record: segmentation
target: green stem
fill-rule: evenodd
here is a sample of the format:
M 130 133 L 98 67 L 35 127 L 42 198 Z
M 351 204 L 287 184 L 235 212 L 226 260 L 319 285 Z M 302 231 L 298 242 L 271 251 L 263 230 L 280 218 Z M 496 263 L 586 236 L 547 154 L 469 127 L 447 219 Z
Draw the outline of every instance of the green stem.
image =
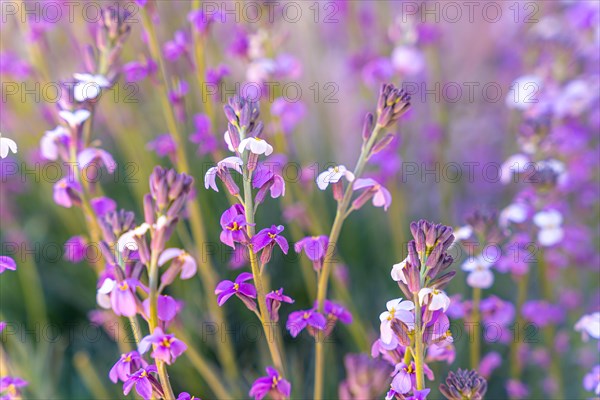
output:
M 524 319 L 521 312 L 522 307 L 527 298 L 529 275 L 528 273 L 518 278 L 517 285 L 517 299 L 516 304 L 517 316 L 514 334 L 515 336 L 511 343 L 510 355 L 511 363 L 511 377 L 516 380 L 520 377 L 522 370 L 522 364 L 519 359 L 519 353 L 521 346 L 521 340 L 520 333 L 524 325 Z
M 473 288 L 472 301 L 471 323 L 473 324 L 473 337 L 470 341 L 470 361 L 471 369 L 478 369 L 479 364 L 481 356 L 481 343 L 480 316 L 480 312 L 481 288 Z
M 189 173 L 190 169 L 184 145 L 186 141 L 178 129 L 176 119 L 168 97 L 168 83 L 165 65 L 160 48 L 154 26 L 146 9 L 144 9 L 142 15 L 143 25 L 148 34 L 149 47 L 152 57 L 158 62 L 161 75 L 160 88 L 160 98 L 167 126 L 176 144 L 177 151 L 176 166 L 179 172 Z M 217 284 L 217 278 L 211 261 L 207 258 L 207 261 L 199 264 L 199 269 L 209 310 L 219 326 L 225 327 L 225 316 L 212 293 Z M 239 372 L 230 341 L 226 340 L 218 340 L 217 345 L 219 359 L 230 376 L 235 380 L 239 376 Z M 198 203 L 194 202 L 189 208 L 189 219 L 193 238 L 196 245 L 208 243 L 203 227 L 203 220 Z M 197 258 L 202 259 L 201 249 L 196 249 Z
M 271 357 L 276 369 L 283 375 L 284 373 L 284 367 L 283 358 L 281 354 L 278 323 L 271 321 L 266 303 L 266 292 L 265 287 L 267 287 L 261 276 L 260 268 L 256 253 L 252 249 L 250 245 L 248 248 L 249 256 L 254 282 L 256 287 L 260 318 L 264 331 Z M 254 222 L 254 207 L 251 183 L 252 173 L 244 170 L 243 179 L 245 212 L 247 223 L 247 233 L 249 238 L 253 237 L 255 233 Z
M 423 390 L 425 386 L 424 381 L 424 354 L 423 333 L 421 327 L 421 308 L 418 296 L 418 291 L 413 294 L 413 299 L 415 306 L 415 314 L 414 343 L 413 356 L 415 364 L 415 369 L 417 390 Z
M 158 284 L 159 278 L 157 260 L 158 262 L 158 252 L 152 249 L 149 271 L 149 309 L 149 325 L 150 333 L 153 333 L 158 325 L 157 305 L 158 295 Z M 175 400 L 175 397 L 171 387 L 167 371 L 164 362 L 156 358 L 155 359 L 160 381 L 164 394 L 166 400 Z
M 338 204 L 336 215 L 329 236 L 329 244 L 331 247 L 327 249 L 318 281 L 317 296 L 318 311 L 322 312 L 327 293 L 328 281 L 332 265 L 331 259 L 347 214 L 353 193 L 352 184 L 348 184 L 342 200 Z M 321 400 L 323 395 L 323 381 L 324 341 L 317 335 L 315 342 L 315 375 L 314 400 Z M 354 171 L 355 178 L 359 178 L 363 172 L 374 144 L 383 128 L 378 123 L 374 128 L 369 139 L 362 149 Z

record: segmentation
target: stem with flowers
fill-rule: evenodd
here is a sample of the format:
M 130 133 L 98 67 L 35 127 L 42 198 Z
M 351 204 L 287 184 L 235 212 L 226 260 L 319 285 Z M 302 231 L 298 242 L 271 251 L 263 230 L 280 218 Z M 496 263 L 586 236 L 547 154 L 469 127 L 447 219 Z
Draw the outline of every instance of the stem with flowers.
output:
M 176 160 L 177 168 L 180 172 L 189 173 L 190 169 L 184 145 L 184 139 L 178 128 L 174 113 L 168 95 L 168 83 L 165 63 L 158 42 L 157 34 L 148 11 L 145 7 L 142 12 L 142 19 L 144 27 L 148 34 L 149 47 L 152 57 L 158 61 L 161 78 L 159 85 L 161 86 L 160 97 L 167 127 L 171 132 L 176 145 L 177 156 Z M 210 312 L 220 326 L 224 326 L 225 316 L 212 297 L 211 293 L 217 283 L 217 279 L 211 260 L 207 259 L 199 268 Z M 218 340 L 217 345 L 219 358 L 227 372 L 235 380 L 239 374 L 231 343 L 226 340 Z M 189 208 L 189 220 L 193 239 L 196 244 L 207 242 L 203 226 L 203 219 L 198 205 L 195 201 Z
M 368 113 L 363 130 L 363 146 L 353 173 L 353 180 L 361 177 L 370 156 L 376 152 L 375 147 L 379 150 L 389 143 L 389 138 L 380 139 L 381 133 L 395 122 L 408 109 L 410 97 L 404 91 L 396 89 L 393 85 L 383 85 L 379 96 L 376 122 L 373 126 L 373 116 Z M 347 187 L 341 199 L 337 198 L 338 202 L 336 214 L 328 239 L 333 248 L 327 249 L 318 278 L 317 297 L 317 311 L 322 313 L 327 293 L 329 276 L 333 264 L 331 260 L 345 220 L 357 208 L 351 202 L 354 190 L 352 181 Z M 315 374 L 314 399 L 319 400 L 323 398 L 324 353 L 324 343 L 322 333 L 316 333 L 315 338 Z M 336 197 L 335 190 L 334 186 L 334 197 Z

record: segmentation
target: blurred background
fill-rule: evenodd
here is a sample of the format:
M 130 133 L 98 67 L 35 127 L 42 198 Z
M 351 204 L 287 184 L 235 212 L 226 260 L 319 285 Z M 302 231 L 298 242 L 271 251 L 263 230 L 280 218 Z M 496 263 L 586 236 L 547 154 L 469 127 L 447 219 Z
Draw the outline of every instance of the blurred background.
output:
M 596 344 L 583 344 L 571 327 L 582 313 L 598 310 L 598 175 L 598 145 L 600 114 L 598 108 L 599 9 L 597 1 L 535 1 L 454 3 L 441 1 L 308 1 L 270 2 L 153 1 L 143 2 L 97 1 L 3 1 L 0 46 L 1 108 L 0 133 L 18 142 L 19 152 L 1 161 L 0 219 L 1 254 L 15 258 L 19 268 L 0 277 L 0 319 L 8 323 L 1 340 L 12 373 L 29 381 L 26 398 L 122 398 L 121 386 L 110 383 L 107 372 L 132 340 L 126 321 L 100 313 L 96 304 L 96 273 L 88 261 L 70 262 L 63 246 L 70 237 L 87 234 L 82 213 L 53 203 L 53 186 L 68 169 L 59 161 L 46 161 L 40 153 L 40 139 L 57 125 L 61 83 L 73 81 L 73 74 L 91 72 L 101 8 L 113 7 L 128 12 L 131 31 L 108 75 L 115 83 L 98 98 L 91 137 L 112 155 L 119 165 L 112 176 L 104 170 L 98 180 L 105 195 L 143 219 L 142 198 L 148 191 L 148 178 L 155 165 L 172 166 L 176 155 L 168 136 L 176 134 L 165 118 L 165 107 L 170 106 L 189 161 L 206 233 L 206 243 L 192 243 L 185 224 L 172 240 L 172 247 L 196 248 L 220 279 L 233 279 L 238 273 L 229 248 L 219 242 L 219 217 L 227 206 L 226 195 L 203 189 L 203 175 L 226 150 L 223 135 L 227 123 L 221 107 L 233 93 L 260 94 L 262 118 L 266 126 L 265 136 L 282 156 L 272 160 L 282 163 L 289 194 L 285 199 L 267 199 L 256 215 L 260 228 L 283 223 L 290 243 L 308 235 L 328 233 L 336 211 L 330 193 L 319 191 L 313 181 L 318 173 L 337 163 L 352 167 L 360 152 L 362 123 L 365 113 L 374 111 L 381 82 L 393 82 L 412 93 L 412 109 L 394 130 L 398 138 L 371 163 L 368 174 L 383 181 L 394 197 L 389 211 L 366 206 L 348 219 L 340 239 L 331 297 L 351 306 L 355 323 L 336 329 L 327 352 L 326 395 L 337 398 L 337 384 L 345 378 L 344 354 L 367 352 L 378 335 L 378 318 L 388 300 L 401 295 L 390 275 L 391 266 L 405 258 L 410 222 L 422 218 L 460 228 L 473 211 L 499 211 L 509 205 L 520 187 L 500 183 L 499 172 L 504 161 L 518 150 L 519 125 L 526 119 L 512 82 L 524 76 L 546 85 L 532 96 L 538 108 L 565 95 L 564 86 L 576 78 L 585 82 L 584 88 L 565 101 L 585 103 L 576 121 L 583 134 L 568 126 L 564 138 L 581 144 L 562 161 L 587 172 L 584 182 L 567 190 L 569 219 L 586 245 L 585 260 L 563 255 L 575 275 L 568 288 L 580 299 L 559 329 L 567 338 L 553 346 L 565 351 L 561 364 L 567 398 L 589 398 L 580 381 L 598 359 Z M 223 306 L 228 325 L 215 334 L 208 313 L 201 277 L 173 284 L 170 294 L 186 302 L 178 324 L 185 331 L 198 359 L 182 358 L 170 369 L 173 385 L 208 399 L 215 396 L 197 370 L 200 358 L 221 377 L 214 343 L 220 339 L 232 342 L 242 376 L 234 382 L 225 380 L 241 398 L 269 359 L 258 323 L 239 301 Z M 268 268 L 273 288 L 283 287 L 297 302 L 282 313 L 310 307 L 316 286 L 310 268 L 292 251 L 287 257 L 276 253 Z M 284 340 L 294 398 L 308 398 L 312 392 L 313 341 L 307 334 L 293 340 L 285 331 Z M 498 351 L 505 363 L 490 376 L 488 398 L 506 398 L 509 344 L 484 342 L 484 352 Z M 439 383 L 450 369 L 468 366 L 468 339 L 457 335 L 455 363 L 431 363 Z M 529 385 L 531 399 L 544 397 L 544 369 L 529 365 L 519 378 Z M 513 302 L 517 295 L 512 275 L 495 271 L 496 284 L 487 292 Z M 460 266 L 467 253 L 457 248 L 457 276 L 447 290 L 449 295 L 470 293 Z M 216 21 L 200 24 L 189 13 L 201 9 Z M 541 333 L 532 332 L 530 348 L 543 347 Z M 533 279 L 529 291 L 536 293 L 539 284 Z

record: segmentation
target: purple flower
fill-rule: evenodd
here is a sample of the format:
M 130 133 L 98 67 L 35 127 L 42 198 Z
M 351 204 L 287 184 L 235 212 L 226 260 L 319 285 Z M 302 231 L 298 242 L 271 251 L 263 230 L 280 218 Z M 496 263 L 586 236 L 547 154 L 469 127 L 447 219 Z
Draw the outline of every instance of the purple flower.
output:
M 123 391 L 124 395 L 128 394 L 135 385 L 136 392 L 145 400 L 151 400 L 154 389 L 160 388 L 160 384 L 156 378 L 151 373 L 157 373 L 157 369 L 155 365 L 151 365 L 140 369 L 129 377 L 129 379 L 123 384 Z
M 136 371 L 147 366 L 147 363 L 141 356 L 137 351 L 133 351 L 121 355 L 120 359 L 114 364 L 109 373 L 109 377 L 112 382 L 117 383 L 120 379 L 123 383 L 127 381 L 132 373 L 132 371 Z
M 180 306 L 178 302 L 172 297 L 167 295 L 159 295 L 157 299 L 157 309 L 158 319 L 165 322 L 168 322 L 174 319 L 180 310 Z M 145 299 L 143 303 L 144 310 L 147 316 L 151 313 L 149 308 L 150 304 L 149 299 Z
M 275 99 L 271 107 L 271 113 L 274 115 L 279 117 L 284 132 L 288 134 L 302 121 L 306 113 L 306 106 L 302 101 L 291 102 L 282 97 Z
M 196 30 L 202 34 L 206 34 L 211 24 L 215 22 L 224 22 L 223 18 L 221 13 L 217 12 L 210 13 L 206 13 L 202 10 L 192 10 L 188 15 L 188 21 L 194 26 Z
M 79 193 L 81 192 L 81 188 L 80 184 L 74 181 L 70 180 L 63 178 L 55 183 L 53 190 L 53 198 L 55 203 L 66 208 L 70 208 L 74 205 L 79 205 L 81 202 L 81 198 Z
M 147 148 L 156 152 L 156 154 L 160 157 L 170 156 L 176 154 L 177 146 L 174 140 L 170 134 L 164 134 L 160 135 L 153 140 L 147 144 Z
M 101 165 L 103 164 L 111 174 L 116 170 L 117 165 L 112 156 L 106 151 L 102 149 L 96 148 L 88 148 L 83 150 L 79 153 L 77 157 L 77 161 L 81 170 L 82 170 L 92 164 L 92 163 L 97 162 Z
M 68 130 L 62 126 L 58 125 L 54 130 L 46 131 L 40 142 L 40 148 L 42 157 L 48 160 L 57 160 L 59 156 L 67 160 L 66 152 L 70 142 L 70 135 Z
M 495 369 L 499 367 L 502 363 L 502 358 L 500 354 L 496 352 L 490 352 L 484 356 L 481 360 L 479 364 L 478 370 L 479 374 L 486 378 L 489 378 Z
M 506 390 L 510 398 L 515 399 L 526 399 L 529 395 L 529 390 L 527 386 L 522 382 L 515 379 L 509 379 L 506 384 Z
M 237 277 L 234 282 L 228 280 L 224 280 L 219 283 L 215 289 L 215 294 L 217 295 L 218 305 L 221 306 L 231 297 L 235 295 L 247 304 L 254 301 L 250 300 L 256 298 L 256 290 L 253 284 L 243 282 L 253 279 L 252 273 L 244 272 Z
M 201 400 L 200 398 L 189 394 L 190 393 L 184 392 L 183 392 L 178 395 L 177 400 Z
M 284 254 L 287 254 L 290 246 L 285 238 L 279 234 L 285 229 L 282 225 L 277 226 L 273 225 L 271 228 L 267 228 L 260 231 L 251 239 L 251 243 L 255 252 L 263 250 L 261 257 L 261 261 L 264 265 L 269 261 L 273 247 L 277 245 L 280 247 Z
M 272 291 L 265 296 L 267 308 L 270 316 L 270 319 L 275 322 L 279 321 L 279 316 L 278 312 L 282 302 L 291 304 L 295 301 L 290 297 L 283 294 L 283 288 L 278 289 L 280 290 Z
M 155 62 L 151 59 L 147 59 L 145 63 L 134 61 L 130 62 L 126 64 L 122 67 L 122 71 L 125 76 L 125 80 L 129 82 L 136 82 L 145 79 L 148 75 L 152 74 L 157 70 L 157 66 Z
M 372 198 L 372 204 L 376 207 L 383 207 L 386 212 L 392 201 L 391 193 L 384 187 L 373 179 L 367 178 L 355 179 L 353 186 L 354 191 L 365 189 L 354 201 L 352 207 L 355 209 L 360 209 L 368 200 Z
M 315 269 L 319 270 L 326 254 L 329 243 L 328 236 L 323 235 L 319 236 L 306 237 L 295 243 L 294 248 L 297 253 L 299 253 L 303 250 L 309 259 L 314 263 Z
M 276 400 L 281 400 L 290 397 L 291 391 L 291 384 L 280 375 L 277 370 L 272 367 L 266 367 L 267 376 L 261 377 L 254 381 L 248 396 L 253 396 L 255 400 L 260 400 L 268 395 Z
M 6 270 L 10 270 L 15 271 L 17 267 L 16 262 L 11 257 L 5 256 L 0 256 L 0 274 L 4 272 Z
M 551 324 L 559 324 L 564 318 L 564 310 L 560 306 L 552 304 L 542 300 L 534 300 L 530 301 L 527 301 L 522 307 L 521 311 L 524 318 L 540 327 L 544 327 Z
M 74 263 L 78 263 L 84 260 L 86 253 L 86 246 L 87 244 L 85 240 L 82 236 L 74 236 L 67 240 L 64 246 L 65 257 L 69 262 Z
M 176 61 L 179 57 L 187 52 L 188 43 L 188 39 L 184 31 L 179 30 L 175 32 L 173 40 L 166 42 L 163 47 L 163 52 L 167 60 L 172 61 Z
M 163 251 L 159 257 L 158 261 L 158 265 L 161 266 L 172 260 L 171 266 L 167 272 L 161 276 L 161 279 L 164 283 L 166 279 L 165 275 L 169 274 L 172 269 L 171 274 L 175 274 L 180 271 L 180 279 L 189 279 L 196 275 L 197 269 L 197 264 L 194 258 L 184 250 L 176 248 L 168 248 Z
M 414 362 L 411 362 L 409 366 L 403 362 L 396 365 L 395 371 L 391 374 L 394 376 L 391 385 L 392 390 L 396 393 L 405 394 L 409 392 L 414 388 L 416 389 L 416 368 Z M 424 366 L 424 375 L 430 380 L 434 379 L 433 373 L 425 363 Z
M 225 65 L 220 65 L 216 68 L 212 69 L 207 69 L 206 74 L 206 83 L 215 86 L 219 84 L 224 78 L 226 76 L 230 74 L 229 68 Z
M 223 182 L 232 196 L 239 194 L 239 188 L 233 179 L 229 171 L 232 169 L 241 174 L 243 162 L 239 157 L 231 156 L 219 161 L 215 167 L 208 169 L 205 175 L 205 189 L 211 188 L 217 192 L 219 191 L 215 181 L 218 176 Z
M 297 337 L 303 329 L 304 329 L 308 326 L 318 330 L 325 330 L 327 325 L 325 317 L 314 309 L 309 309 L 307 310 L 301 310 L 291 313 L 288 318 L 286 325 L 286 327 L 289 331 L 292 337 Z
M 197 149 L 199 155 L 203 155 L 208 154 L 215 150 L 218 146 L 218 142 L 211 132 L 211 126 L 210 119 L 204 114 L 198 114 L 194 116 L 195 132 L 189 136 L 189 140 L 193 143 L 199 144 L 198 151 Z
M 222 229 L 223 229 L 220 235 L 220 240 L 225 244 L 235 249 L 235 242 L 242 243 L 246 243 L 247 241 L 246 229 L 247 223 L 246 221 L 244 207 L 239 204 L 235 204 L 224 212 L 221 217 L 220 222 Z
M 258 204 L 262 203 L 268 191 L 269 191 L 272 198 L 277 198 L 285 195 L 285 182 L 281 175 L 277 174 L 270 170 L 264 169 L 258 170 L 253 174 L 253 179 L 252 183 L 254 188 L 259 189 L 255 197 L 255 203 Z
M 128 317 L 136 316 L 137 311 L 137 300 L 134 292 L 139 283 L 136 279 L 128 279 L 118 282 L 110 278 L 106 278 L 99 289 L 97 298 L 99 305 L 105 308 L 112 308 L 116 315 Z M 106 297 L 110 294 L 109 298 Z
M 170 365 L 173 362 L 187 349 L 187 345 L 172 334 L 165 334 L 161 328 L 155 328 L 154 333 L 143 338 L 140 342 L 138 348 L 140 354 L 145 354 L 152 345 L 154 349 L 151 355 L 155 359 L 163 361 Z
M 340 320 L 339 321 L 345 324 L 351 324 L 353 320 L 352 314 L 340 304 L 329 300 L 325 300 L 324 305 L 324 314 L 330 319 Z
M 95 213 L 98 217 L 102 217 L 107 214 L 116 210 L 116 203 L 113 199 L 106 197 L 99 197 L 93 198 L 90 202 L 91 206 Z
M 21 398 L 21 393 L 20 388 L 27 386 L 28 382 L 22 379 L 17 377 L 5 376 L 0 379 L 0 392 L 8 392 L 0 397 L 4 400 L 19 399 Z

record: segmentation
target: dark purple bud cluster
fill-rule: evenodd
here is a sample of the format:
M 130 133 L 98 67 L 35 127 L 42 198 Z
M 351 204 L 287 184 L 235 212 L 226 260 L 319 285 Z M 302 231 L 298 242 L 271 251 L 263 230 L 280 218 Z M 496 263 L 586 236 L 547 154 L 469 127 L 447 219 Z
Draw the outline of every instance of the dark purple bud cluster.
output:
M 487 383 L 486 379 L 482 377 L 474 370 L 465 370 L 459 369 L 456 373 L 451 371 L 448 376 L 445 384 L 441 384 L 439 388 L 440 392 L 449 400 L 482 400 L 487 390 Z
M 179 174 L 173 169 L 168 170 L 157 165 L 150 177 L 150 194 L 145 196 L 144 201 L 144 209 L 146 222 L 149 224 L 154 224 L 156 215 L 164 215 L 170 218 L 176 218 L 180 213 L 186 202 L 194 181 L 192 177 L 184 173 Z
M 487 243 L 497 243 L 503 239 L 505 235 L 498 225 L 498 217 L 496 212 L 491 212 L 487 213 L 477 210 L 470 216 L 466 218 L 466 222 L 471 226 L 478 239 Z
M 259 103 L 238 95 L 236 95 L 228 99 L 228 103 L 224 107 L 224 112 L 228 120 L 228 135 L 233 148 L 237 149 L 241 140 L 245 137 L 260 137 L 264 126 L 262 122 L 258 120 L 260 114 Z
M 383 84 L 380 91 L 377 108 L 377 124 L 386 128 L 390 127 L 410 108 L 410 95 L 403 89 L 398 89 L 392 84 Z

